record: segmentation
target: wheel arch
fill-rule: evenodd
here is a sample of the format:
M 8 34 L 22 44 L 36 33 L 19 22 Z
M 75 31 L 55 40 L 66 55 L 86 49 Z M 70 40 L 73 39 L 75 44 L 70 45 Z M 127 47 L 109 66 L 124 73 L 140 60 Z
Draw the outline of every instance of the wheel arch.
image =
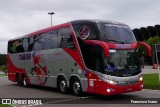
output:
M 59 74 L 57 75 L 56 84 L 56 88 L 58 85 L 58 80 L 61 80 L 59 79 L 64 78 L 67 82 L 67 87 L 69 87 L 69 82 L 67 78 L 64 74 Z

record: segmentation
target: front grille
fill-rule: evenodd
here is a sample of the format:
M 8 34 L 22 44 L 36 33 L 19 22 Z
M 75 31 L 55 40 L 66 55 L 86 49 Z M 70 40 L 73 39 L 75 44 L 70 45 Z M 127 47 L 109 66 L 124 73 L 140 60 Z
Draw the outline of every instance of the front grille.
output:
M 130 82 L 119 82 L 118 81 L 117 86 L 126 86 L 136 84 L 139 82 L 137 81 L 134 81 Z

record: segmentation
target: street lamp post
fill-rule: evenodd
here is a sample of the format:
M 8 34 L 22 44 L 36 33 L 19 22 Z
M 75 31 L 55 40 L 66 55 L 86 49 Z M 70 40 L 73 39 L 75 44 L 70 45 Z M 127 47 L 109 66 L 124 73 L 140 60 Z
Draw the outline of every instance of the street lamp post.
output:
M 50 12 L 47 14 L 51 15 L 51 27 L 52 25 L 52 15 L 56 13 L 52 12 Z

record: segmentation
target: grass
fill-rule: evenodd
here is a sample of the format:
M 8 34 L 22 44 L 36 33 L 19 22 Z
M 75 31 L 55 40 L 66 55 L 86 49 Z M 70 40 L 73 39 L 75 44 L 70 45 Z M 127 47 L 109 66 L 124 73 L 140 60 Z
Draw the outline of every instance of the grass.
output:
M 144 87 L 145 89 L 149 89 L 160 90 L 160 85 L 159 78 L 159 74 L 155 73 L 157 74 L 143 74 L 144 82 Z
M 6 74 L 0 74 L 0 78 L 2 76 L 6 76 Z M 1 107 L 1 106 L 0 105 L 0 107 Z
M 10 105 L 4 104 L 0 104 L 0 107 L 13 107 Z

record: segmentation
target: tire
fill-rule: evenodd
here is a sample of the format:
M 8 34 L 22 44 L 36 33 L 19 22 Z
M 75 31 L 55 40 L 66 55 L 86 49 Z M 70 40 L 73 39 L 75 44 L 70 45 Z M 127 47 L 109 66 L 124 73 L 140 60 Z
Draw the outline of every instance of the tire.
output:
M 17 85 L 22 86 L 22 82 L 20 78 L 20 75 L 18 74 L 17 73 L 16 78 Z
M 71 86 L 73 94 L 76 96 L 81 96 L 82 94 L 82 87 L 80 82 L 78 78 L 75 78 L 73 82 L 72 83 L 72 88 Z
M 28 82 L 25 74 L 24 74 L 22 79 L 23 85 L 24 87 L 28 87 Z
M 58 81 L 58 85 L 57 83 L 58 86 L 57 87 L 59 92 L 64 94 L 68 92 L 67 82 L 65 78 L 63 77 L 61 77 Z

